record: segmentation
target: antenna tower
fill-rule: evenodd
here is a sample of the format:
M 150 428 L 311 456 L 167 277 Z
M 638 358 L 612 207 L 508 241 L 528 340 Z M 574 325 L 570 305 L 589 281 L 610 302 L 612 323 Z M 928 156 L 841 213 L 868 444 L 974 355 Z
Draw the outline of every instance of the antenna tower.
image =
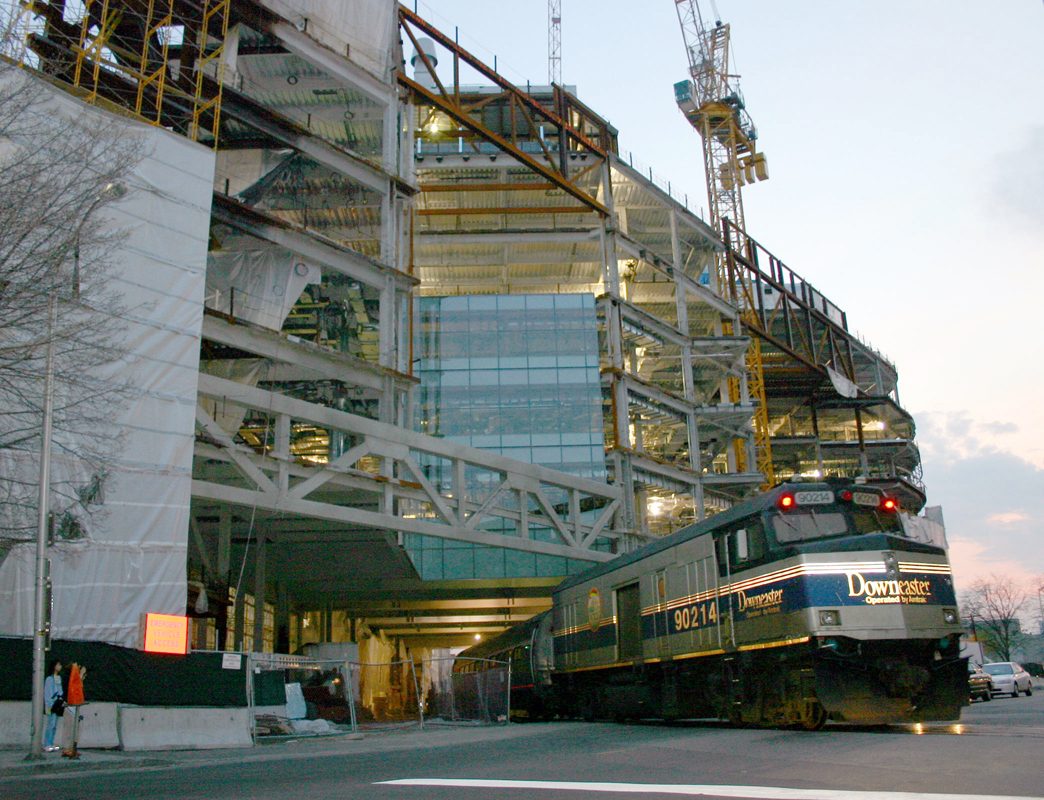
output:
M 561 0 L 548 0 L 548 83 L 561 85 Z

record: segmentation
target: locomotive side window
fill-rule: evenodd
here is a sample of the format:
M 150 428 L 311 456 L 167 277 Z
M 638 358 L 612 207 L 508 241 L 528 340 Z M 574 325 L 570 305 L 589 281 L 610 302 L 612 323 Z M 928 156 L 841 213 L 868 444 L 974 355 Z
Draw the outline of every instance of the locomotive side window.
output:
M 750 517 L 731 526 L 716 542 L 716 552 L 720 575 L 724 577 L 728 573 L 753 566 L 764 561 L 768 548 L 764 525 L 758 517 Z M 728 560 L 728 569 L 726 565 L 726 556 Z
M 805 541 L 839 535 L 848 532 L 848 525 L 845 515 L 839 511 L 825 512 L 790 512 L 771 515 L 772 528 L 778 542 L 785 543 Z

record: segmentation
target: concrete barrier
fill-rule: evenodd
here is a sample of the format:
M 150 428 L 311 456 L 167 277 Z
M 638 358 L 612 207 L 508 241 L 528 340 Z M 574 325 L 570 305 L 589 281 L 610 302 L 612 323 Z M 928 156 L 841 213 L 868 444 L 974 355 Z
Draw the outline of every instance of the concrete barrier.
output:
M 252 719 L 248 708 L 166 708 L 123 705 L 120 709 L 119 720 L 121 746 L 125 750 L 203 749 L 245 747 L 253 747 L 251 735 Z
M 120 747 L 120 735 L 119 726 L 120 708 L 119 704 L 111 702 L 92 702 L 79 707 L 79 712 L 81 719 L 78 731 L 78 748 L 113 749 Z
M 252 746 L 250 711 L 246 708 L 178 708 L 134 706 L 100 702 L 86 704 L 80 707 L 81 720 L 78 735 L 78 748 L 83 749 L 106 749 L 145 750 L 231 748 Z M 26 701 L 0 701 L 0 747 L 29 747 L 31 742 L 29 713 L 31 704 Z M 63 726 L 59 725 L 56 743 L 61 745 Z
M 78 732 L 78 744 L 80 748 L 112 749 L 120 747 L 118 723 L 119 712 L 117 703 L 89 703 L 80 707 L 81 722 Z M 31 703 L 27 701 L 1 701 L 0 706 L 0 746 L 16 746 L 29 748 L 31 741 L 30 719 L 29 718 Z M 65 723 L 64 719 L 57 728 L 55 744 L 63 744 L 63 732 Z M 72 714 L 71 709 L 67 709 L 66 714 Z
M 30 709 L 31 703 L 27 701 L 0 701 L 0 746 L 23 746 L 28 748 L 31 740 L 30 725 Z

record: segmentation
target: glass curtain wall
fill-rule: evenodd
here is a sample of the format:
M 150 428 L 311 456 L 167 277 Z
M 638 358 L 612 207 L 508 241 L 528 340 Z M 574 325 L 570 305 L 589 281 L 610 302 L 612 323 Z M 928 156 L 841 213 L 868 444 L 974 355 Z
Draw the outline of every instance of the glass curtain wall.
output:
M 597 327 L 594 298 L 591 294 L 420 297 L 417 307 L 414 373 L 421 380 L 416 395 L 414 428 L 424 433 L 595 480 L 606 480 Z M 565 575 L 587 565 L 560 558 L 471 545 L 411 534 L 406 536 L 406 547 L 424 580 Z M 496 475 L 468 474 L 469 498 L 496 487 Z M 452 478 L 441 464 L 424 464 L 431 483 L 448 491 Z M 515 533 L 512 521 L 502 520 L 482 530 L 509 535 Z M 551 531 L 530 530 L 535 538 L 553 539 Z

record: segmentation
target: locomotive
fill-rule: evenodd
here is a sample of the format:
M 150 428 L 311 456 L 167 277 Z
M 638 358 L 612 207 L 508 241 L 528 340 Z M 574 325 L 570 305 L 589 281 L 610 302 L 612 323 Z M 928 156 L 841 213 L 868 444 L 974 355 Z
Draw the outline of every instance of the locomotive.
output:
M 728 510 L 563 581 L 553 592 L 551 610 L 459 654 L 456 669 L 472 670 L 498 659 L 511 662 L 511 713 L 513 718 L 720 718 L 736 724 L 818 729 L 828 720 L 873 724 L 957 719 L 967 700 L 966 659 L 960 655 L 960 622 L 946 549 L 905 533 L 897 502 L 879 489 L 864 484 L 829 480 L 783 483 Z

